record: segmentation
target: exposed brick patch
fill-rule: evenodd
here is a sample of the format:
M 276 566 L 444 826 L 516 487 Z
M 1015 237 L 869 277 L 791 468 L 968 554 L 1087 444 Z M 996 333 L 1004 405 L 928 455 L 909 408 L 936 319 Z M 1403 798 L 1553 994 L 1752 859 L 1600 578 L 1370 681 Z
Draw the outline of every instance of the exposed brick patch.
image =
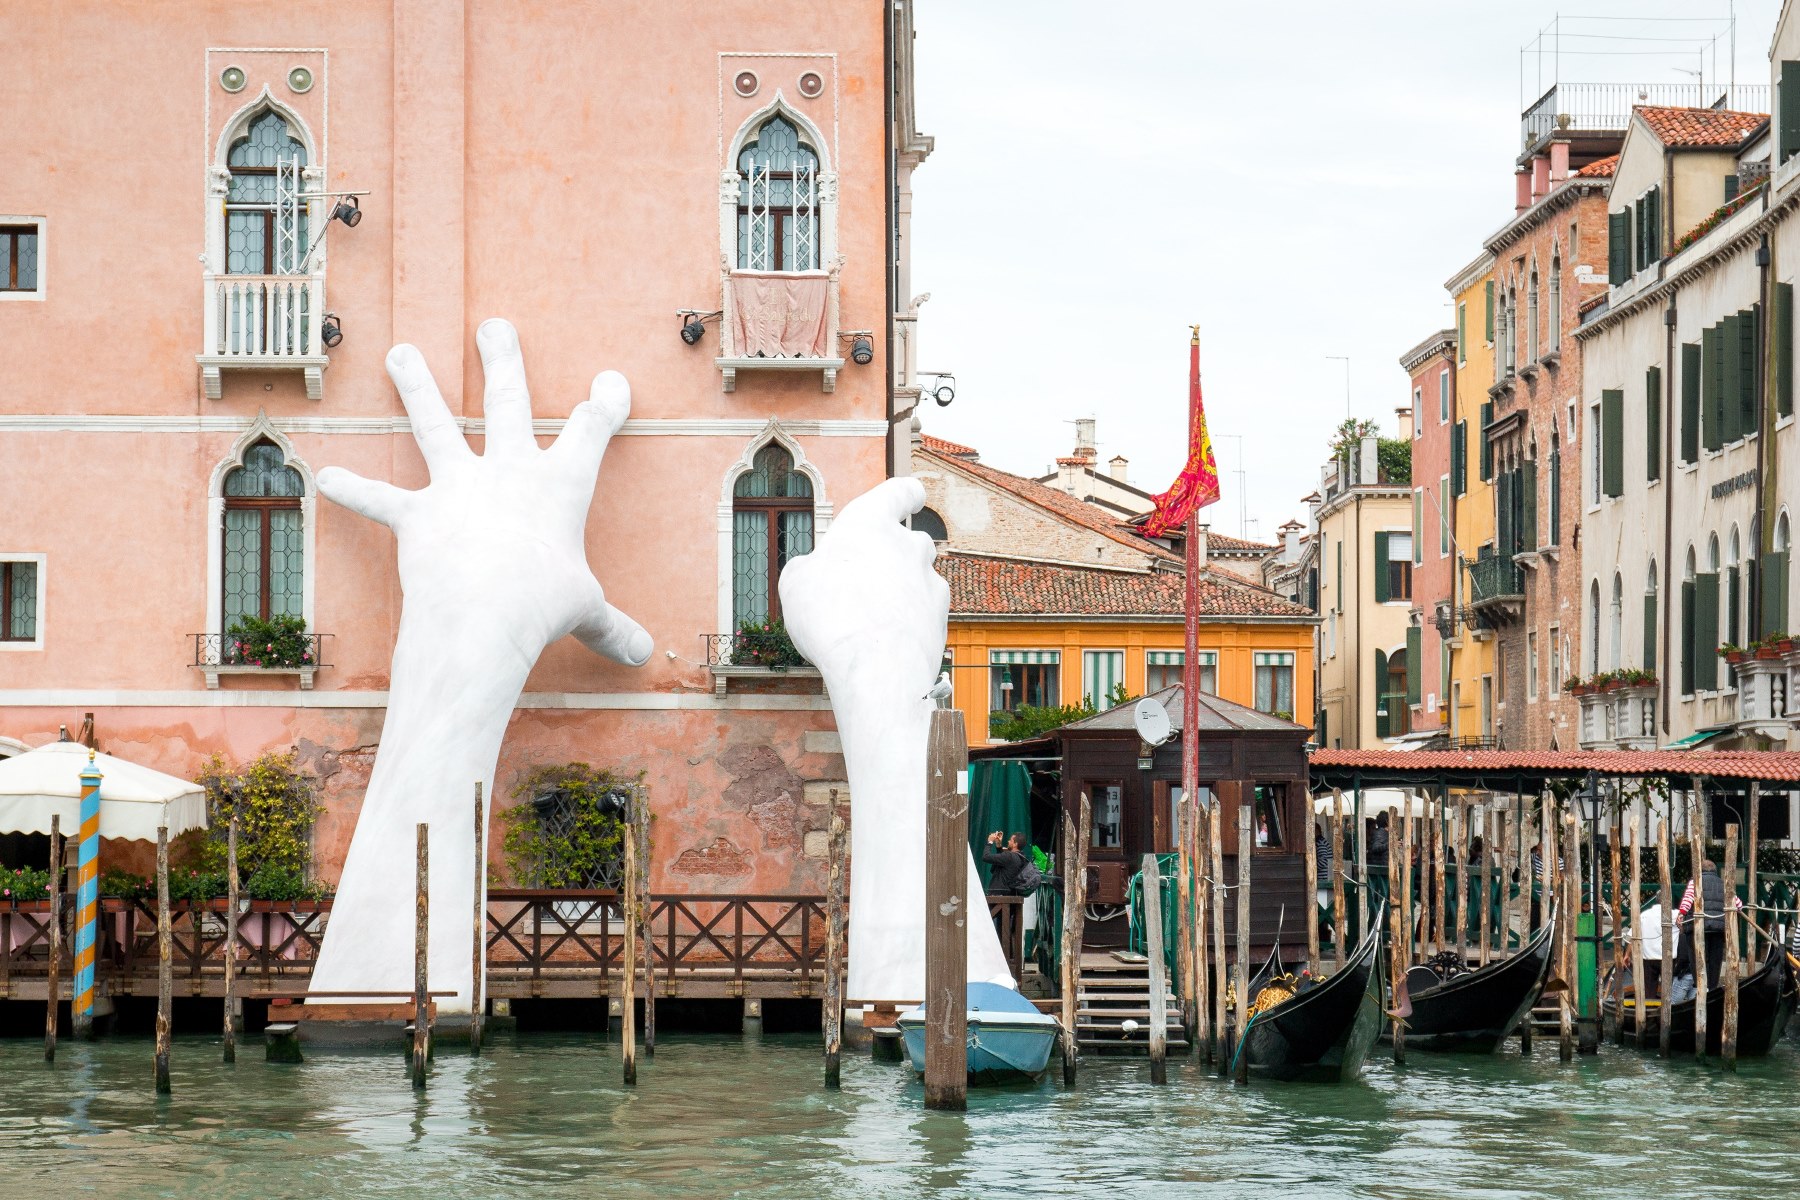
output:
M 784 795 L 777 799 L 751 806 L 749 811 L 750 819 L 763 834 L 764 848 L 773 850 L 790 849 L 801 844 L 801 830 L 797 821 L 798 807 L 790 796 Z
M 749 874 L 752 869 L 752 857 L 750 853 L 739 848 L 725 837 L 718 837 L 708 845 L 692 847 L 682 852 L 669 869 L 672 874 L 692 876 L 736 876 Z

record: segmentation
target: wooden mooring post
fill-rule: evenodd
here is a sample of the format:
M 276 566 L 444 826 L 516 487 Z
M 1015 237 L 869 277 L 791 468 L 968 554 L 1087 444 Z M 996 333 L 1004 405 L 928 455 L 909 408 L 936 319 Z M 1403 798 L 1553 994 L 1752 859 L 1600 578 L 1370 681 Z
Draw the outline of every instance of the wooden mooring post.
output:
M 1318 891 L 1318 861 L 1316 848 L 1317 840 L 1313 826 L 1317 819 L 1311 815 L 1309 803 L 1307 827 L 1304 832 L 1304 896 L 1307 970 L 1314 974 L 1318 973 L 1320 961 L 1320 946 L 1317 897 Z
M 1507 890 L 1510 886 L 1510 879 L 1506 869 L 1506 818 L 1503 812 L 1494 811 L 1491 806 L 1484 806 L 1481 818 L 1483 849 L 1479 879 L 1480 889 L 1479 938 L 1478 966 L 1484 967 L 1489 964 L 1492 951 L 1493 929 L 1493 913 L 1497 902 L 1500 906 L 1503 943 L 1506 915 L 1510 910 Z M 1494 895 L 1496 874 L 1500 893 L 1499 897 Z
M 1410 798 L 1403 797 L 1390 826 L 1388 858 L 1390 941 L 1390 991 L 1396 1006 L 1393 1012 L 1398 1013 L 1397 993 L 1403 985 L 1408 966 L 1410 933 L 1407 923 L 1406 882 L 1405 865 L 1408 853 L 1406 836 Z M 1404 1021 L 1396 1014 L 1391 1019 L 1391 1033 L 1395 1064 L 1405 1064 Z
M 1723 1022 L 1721 1033 L 1721 1057 L 1727 1070 L 1737 1070 L 1737 1041 L 1739 1022 L 1739 1003 L 1740 963 L 1738 941 L 1740 927 L 1736 888 L 1737 878 L 1738 824 L 1732 823 L 1726 825 L 1722 870 L 1725 946 L 1722 968 L 1724 993 Z M 1704 904 L 1696 902 L 1696 915 L 1703 912 Z M 1704 927 L 1704 920 L 1697 919 L 1696 928 Z M 1696 943 L 1696 949 L 1703 952 L 1703 943 Z
M 422 822 L 416 825 L 415 903 L 414 1019 L 413 1042 L 411 1058 L 411 1082 L 415 1090 L 425 1089 L 430 1053 L 429 936 L 429 825 Z
M 63 864 L 59 814 L 53 814 L 51 820 L 50 847 L 50 939 L 46 986 L 46 1011 L 44 1057 L 47 1064 L 54 1061 L 56 1051 L 60 1000 L 60 974 L 62 947 L 61 925 Z
M 474 831 L 473 884 L 473 941 L 471 965 L 472 975 L 470 1021 L 471 1054 L 478 1056 L 482 1049 L 482 1029 L 485 1003 L 483 993 L 484 989 L 486 936 L 485 849 L 486 820 L 482 781 L 474 783 L 473 827 Z
M 1469 859 L 1468 834 L 1472 812 L 1466 802 L 1459 802 L 1448 807 L 1446 819 L 1448 852 L 1445 865 L 1448 880 L 1443 901 L 1448 904 L 1452 895 L 1455 903 L 1447 909 L 1447 945 L 1456 952 L 1458 962 L 1467 964 L 1470 948 L 1469 937 L 1470 879 L 1472 875 Z
M 1193 1047 L 1197 1032 L 1194 959 L 1196 947 L 1193 917 L 1193 837 L 1195 824 L 1193 796 L 1184 789 L 1177 810 L 1178 851 L 1176 865 L 1176 916 L 1173 932 L 1176 948 L 1176 992 L 1183 1030 L 1188 1046 Z
M 637 845 L 639 891 L 636 910 L 641 945 L 645 995 L 643 1030 L 644 1052 L 646 1057 L 654 1057 L 656 1032 L 656 987 L 654 967 L 654 940 L 652 930 L 653 901 L 650 881 L 652 876 L 652 820 L 648 787 L 640 785 L 635 788 L 633 830 Z
M 1061 989 L 1062 1011 L 1061 1047 L 1064 1084 L 1072 1086 L 1077 1078 L 1077 1032 L 1081 950 L 1083 934 L 1086 887 L 1087 846 L 1091 833 L 1091 800 L 1085 791 L 1079 795 L 1077 821 L 1064 821 L 1064 852 L 1062 862 L 1064 879 Z
M 155 1091 L 159 1094 L 169 1094 L 171 1090 L 169 1066 L 172 1012 L 172 942 L 169 887 L 168 833 L 167 825 L 158 827 L 156 870 L 157 875 L 158 1008 L 155 1023 L 155 1046 L 154 1055 Z
M 1237 868 L 1238 881 L 1236 934 L 1237 954 L 1235 977 L 1236 1003 L 1233 1055 L 1236 1061 L 1236 1081 L 1241 1084 L 1248 1083 L 1249 1061 L 1242 1042 L 1247 1031 L 1251 999 L 1248 993 L 1250 976 L 1249 965 L 1252 952 L 1251 929 L 1251 868 L 1253 841 L 1251 805 L 1243 802 L 1241 791 L 1238 807 L 1238 845 Z
M 1694 1012 L 1695 1058 L 1702 1061 L 1706 1057 L 1709 984 L 1704 942 L 1704 922 L 1701 918 L 1704 908 L 1703 873 L 1705 858 L 1705 827 L 1703 778 L 1694 775 L 1688 805 L 1688 830 L 1690 847 L 1691 879 L 1694 900 L 1688 931 L 1696 993 Z
M 1610 874 L 1609 927 L 1604 940 L 1596 936 L 1596 969 L 1599 979 L 1603 979 L 1609 966 L 1621 972 L 1627 960 L 1620 941 L 1624 907 L 1622 903 L 1623 882 L 1622 863 L 1622 843 L 1624 839 L 1624 821 L 1622 797 L 1614 790 L 1615 803 L 1608 828 L 1608 843 Z M 1594 1001 L 1598 1009 L 1597 1024 L 1603 1031 L 1607 1021 L 1614 1019 L 1598 992 Z M 1607 952 L 1604 956 L 1598 952 L 1603 946 Z M 1597 897 L 1594 910 L 1598 913 L 1599 905 Z
M 1332 856 L 1330 869 L 1331 877 L 1332 938 L 1334 970 L 1341 970 L 1346 958 L 1344 942 L 1348 925 L 1345 912 L 1343 819 L 1344 809 L 1341 789 L 1334 788 L 1330 832 Z
M 224 1063 L 235 1063 L 237 1026 L 236 957 L 240 895 L 237 859 L 239 817 L 235 810 L 230 815 L 227 834 L 227 910 L 225 916 L 222 1049 Z
M 1576 937 L 1581 906 L 1582 878 L 1579 837 L 1572 803 L 1569 811 L 1563 814 L 1556 827 L 1561 836 L 1549 849 L 1551 856 L 1560 860 L 1557 877 L 1558 918 L 1561 924 L 1559 940 L 1561 973 L 1565 986 L 1560 995 L 1559 1014 L 1559 1059 L 1564 1062 L 1572 1062 L 1576 1047 L 1575 1011 L 1578 999 L 1578 979 Z
M 1630 921 L 1628 951 L 1633 983 L 1634 1039 L 1639 1048 L 1645 1045 L 1646 992 L 1647 984 L 1644 968 L 1641 920 L 1642 872 L 1641 866 L 1643 809 L 1630 819 L 1628 849 L 1630 860 L 1629 904 L 1625 912 Z M 1620 1045 L 1626 1044 L 1621 1022 Z
M 1754 780 L 1749 783 L 1748 814 L 1748 843 L 1746 851 L 1746 902 L 1754 912 L 1758 904 L 1758 855 L 1760 839 L 1760 828 L 1761 780 Z M 1747 961 L 1757 964 L 1763 960 L 1758 948 L 1759 926 L 1753 919 L 1745 930 Z
M 1658 821 L 1658 860 L 1662 932 L 1659 975 L 1658 1044 L 1660 1057 L 1670 1057 L 1672 1024 L 1668 1018 L 1668 999 L 1672 984 L 1673 966 L 1673 947 L 1676 925 L 1674 915 L 1670 837 L 1670 825 L 1674 804 L 1672 792 Z
M 1190 860 L 1195 872 L 1195 910 L 1191 916 L 1195 949 L 1193 965 L 1193 1032 L 1189 1041 L 1199 1041 L 1206 1064 L 1213 1064 L 1216 1048 L 1210 993 L 1209 930 L 1212 889 L 1205 866 L 1210 837 L 1207 831 L 1211 822 L 1211 810 L 1200 807 L 1196 799 L 1193 824 L 1194 843 Z
M 830 791 L 831 816 L 827 843 L 828 865 L 827 912 L 827 929 L 824 1009 L 822 1019 L 825 1046 L 825 1086 L 833 1090 L 841 1086 L 840 1062 L 842 1043 L 844 956 L 847 827 L 838 809 L 838 789 Z
M 977 898 L 969 896 L 968 842 L 967 747 L 963 717 L 960 709 L 937 709 L 932 712 L 927 757 L 925 1029 L 924 1100 L 928 1110 L 964 1111 L 967 1097 L 967 957 L 968 923 L 974 916 Z M 987 919 L 983 903 L 980 919 Z
M 1221 1075 L 1228 1073 L 1232 1050 L 1227 1009 L 1228 986 L 1227 965 L 1227 944 L 1224 933 L 1225 907 L 1230 896 L 1224 878 L 1222 849 L 1225 819 L 1221 793 L 1215 789 L 1211 819 L 1209 823 L 1210 891 L 1210 914 L 1213 946 L 1213 1029 L 1219 1048 L 1217 1059 Z
M 637 840 L 632 829 L 627 826 L 623 838 L 623 879 L 622 908 L 623 942 L 620 960 L 621 1002 L 621 1037 L 623 1084 L 634 1087 L 637 1080 L 636 976 L 638 963 L 637 950 L 638 924 L 636 914 L 640 888 Z
M 1162 885 L 1157 855 L 1152 852 L 1144 855 L 1142 866 L 1143 880 L 1142 887 L 1149 983 L 1149 1049 L 1151 1082 L 1156 1085 L 1166 1084 L 1167 1028 L 1166 991 L 1167 986 L 1161 899 Z

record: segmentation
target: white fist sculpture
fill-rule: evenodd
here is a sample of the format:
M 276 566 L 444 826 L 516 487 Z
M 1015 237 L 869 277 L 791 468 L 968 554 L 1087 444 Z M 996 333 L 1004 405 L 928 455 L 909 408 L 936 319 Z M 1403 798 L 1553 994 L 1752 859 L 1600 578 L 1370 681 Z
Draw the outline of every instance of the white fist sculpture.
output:
M 629 384 L 618 372 L 602 372 L 549 449 L 537 445 L 517 332 L 509 322 L 490 318 L 475 334 L 485 373 L 486 447 L 481 457 L 470 451 L 418 350 L 404 343 L 391 349 L 386 361 L 431 476 L 428 487 L 412 492 L 332 466 L 320 471 L 319 488 L 328 499 L 389 527 L 396 537 L 403 603 L 382 737 L 311 984 L 314 991 L 407 993 L 413 988 L 415 826 L 430 823 L 429 988 L 457 994 L 437 1002 L 441 1012 L 467 1012 L 470 1001 L 474 898 L 473 787 L 479 781 L 489 806 L 502 736 L 531 669 L 547 645 L 570 632 L 597 653 L 633 666 L 646 662 L 654 645 L 643 627 L 608 603 L 585 558 L 584 531 L 604 450 L 630 412 Z
M 889 479 L 848 504 L 808 555 L 789 561 L 778 582 L 784 620 L 797 648 L 820 670 L 828 690 L 843 746 L 851 797 L 851 878 L 847 998 L 859 1001 L 918 1001 L 925 997 L 925 862 L 927 741 L 934 702 L 925 696 L 942 669 L 949 603 L 948 585 L 932 568 L 936 550 L 929 536 L 900 524 L 925 504 L 924 487 L 914 478 Z M 968 979 L 1010 985 L 1014 982 L 984 902 L 982 886 L 971 855 L 968 888 Z

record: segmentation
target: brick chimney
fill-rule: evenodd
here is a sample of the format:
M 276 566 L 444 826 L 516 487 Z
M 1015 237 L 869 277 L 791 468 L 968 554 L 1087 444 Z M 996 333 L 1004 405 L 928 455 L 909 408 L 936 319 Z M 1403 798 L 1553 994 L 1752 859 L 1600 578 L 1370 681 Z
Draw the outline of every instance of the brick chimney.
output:
M 1208 562 L 1208 546 L 1209 524 L 1197 524 L 1196 535 L 1195 560 L 1200 567 L 1204 568 Z
M 1078 418 L 1074 423 L 1076 427 L 1076 442 L 1073 457 L 1085 457 L 1091 459 L 1096 456 L 1096 418 Z
M 1413 419 L 1413 413 L 1410 405 L 1396 408 L 1397 426 L 1399 430 L 1399 437 L 1405 440 L 1410 440 L 1414 436 Z

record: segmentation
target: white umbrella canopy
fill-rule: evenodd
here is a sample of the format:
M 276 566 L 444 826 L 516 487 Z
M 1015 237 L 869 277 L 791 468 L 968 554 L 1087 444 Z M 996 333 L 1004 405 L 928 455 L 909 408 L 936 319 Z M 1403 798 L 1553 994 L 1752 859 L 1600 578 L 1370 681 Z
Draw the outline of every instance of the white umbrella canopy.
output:
M 155 841 L 159 825 L 167 824 L 171 838 L 189 829 L 206 827 L 205 790 L 199 785 L 110 755 L 95 753 L 92 761 L 101 775 L 100 836 L 117 839 Z M 0 832 L 49 834 L 52 814 L 59 815 L 62 835 L 75 840 L 80 834 L 81 775 L 89 760 L 90 749 L 78 742 L 55 742 L 0 761 Z

